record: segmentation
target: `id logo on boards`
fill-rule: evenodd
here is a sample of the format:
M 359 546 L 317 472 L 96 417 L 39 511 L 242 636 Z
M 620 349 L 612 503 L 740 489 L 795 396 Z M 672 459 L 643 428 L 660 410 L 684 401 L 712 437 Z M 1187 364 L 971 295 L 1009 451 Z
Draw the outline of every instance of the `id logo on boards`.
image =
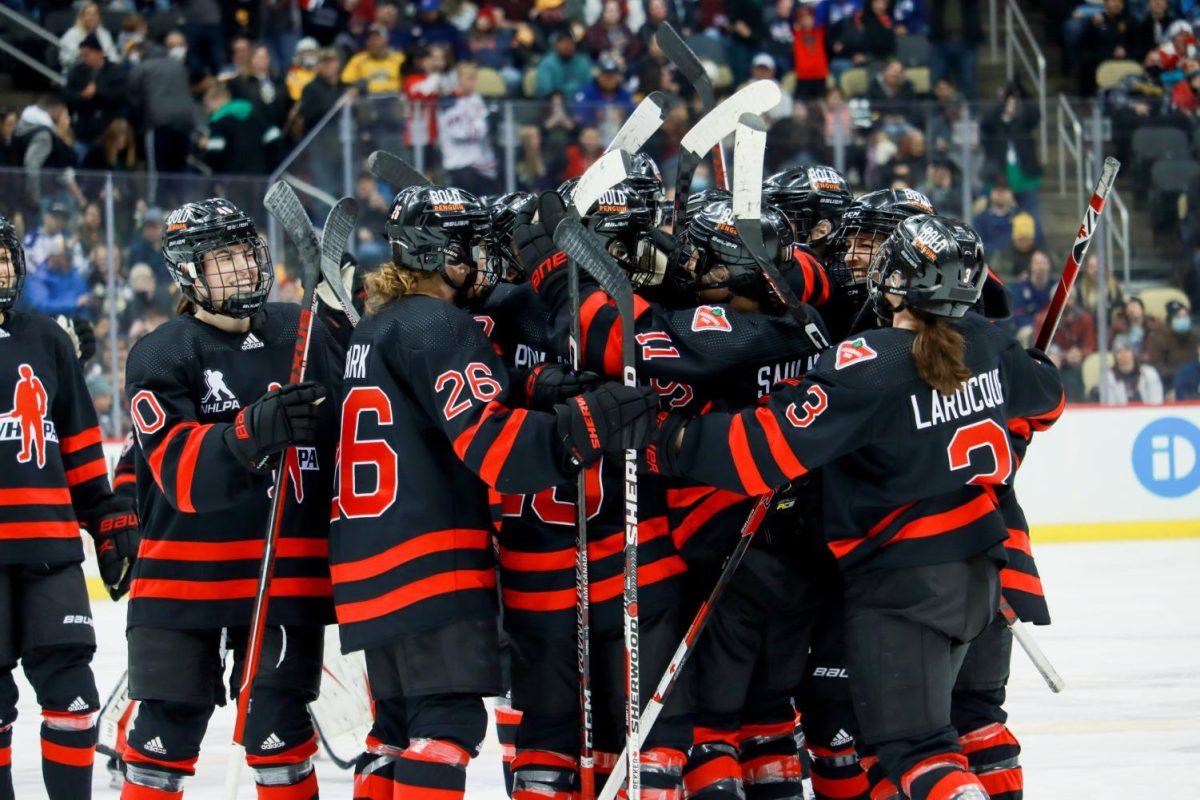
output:
M 1200 487 L 1200 428 L 1188 420 L 1177 417 L 1166 417 L 1151 422 L 1137 435 L 1132 448 L 1132 465 L 1139 482 L 1149 491 L 1161 497 L 1174 498 L 1186 496 Z

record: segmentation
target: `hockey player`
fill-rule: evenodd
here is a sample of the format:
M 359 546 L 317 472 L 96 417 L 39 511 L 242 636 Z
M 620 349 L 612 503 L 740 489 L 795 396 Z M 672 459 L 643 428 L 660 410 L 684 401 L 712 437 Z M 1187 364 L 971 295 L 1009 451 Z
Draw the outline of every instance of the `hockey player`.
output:
M 285 469 L 287 491 L 260 670 L 246 724 L 246 755 L 260 798 L 307 800 L 317 797 L 317 780 L 310 759 L 316 748 L 313 725 L 305 704 L 316 698 L 320 678 L 325 624 L 332 620 L 327 531 L 336 434 L 335 404 L 317 402 L 339 388 L 344 354 L 318 319 L 313 321 L 306 382 L 285 385 L 295 349 L 299 307 L 265 302 L 273 280 L 271 256 L 249 217 L 223 198 L 185 204 L 166 217 L 163 256 L 182 296 L 178 316 L 137 342 L 129 356 L 125 383 L 136 437 L 135 464 L 138 502 L 145 529 L 128 612 L 129 695 L 140 703 L 123 755 L 127 766 L 123 799 L 178 798 L 194 768 L 209 717 L 227 697 L 222 682 L 224 652 L 233 651 L 232 688 L 239 686 L 271 499 L 273 469 Z
M 101 447 L 101 435 L 74 346 L 65 332 L 49 318 L 33 313 L 13 310 L 27 275 L 23 249 L 10 221 L 0 216 L 0 397 L 10 398 L 11 406 L 0 415 L 0 453 L 7 460 L 0 483 L 3 510 L 0 525 L 0 799 L 13 800 L 11 740 L 16 713 L 17 689 L 13 673 L 19 661 L 42 709 L 41 747 L 44 788 L 50 800 L 81 800 L 90 797 L 99 701 L 91 664 L 96 642 L 82 564 L 84 553 L 78 529 L 83 525 L 94 539 L 102 579 L 114 600 L 127 592 L 129 571 L 137 552 L 138 524 L 129 501 L 113 496 Z
M 354 331 L 346 365 L 337 500 L 330 555 L 343 649 L 365 651 L 376 712 L 375 737 L 395 754 L 395 797 L 462 796 L 467 762 L 478 750 L 487 723 L 481 697 L 501 693 L 488 489 L 517 494 L 572 482 L 576 470 L 595 462 L 605 450 L 641 446 L 658 405 L 655 396 L 644 390 L 608 383 L 556 407 L 553 413 L 514 408 L 508 373 L 481 326 L 464 307 L 481 285 L 478 247 L 486 222 L 484 209 L 472 195 L 453 187 L 421 186 L 399 192 L 386 228 L 394 260 L 368 277 L 369 314 Z
M 735 414 L 714 414 L 690 420 L 672 415 L 661 425 L 648 456 L 666 473 L 683 475 L 734 490 L 758 494 L 823 465 L 826 536 L 845 577 L 846 631 L 849 678 L 864 742 L 873 747 L 889 778 L 913 800 L 968 800 L 987 796 L 978 778 L 969 772 L 950 719 L 950 692 L 967 643 L 989 625 L 999 597 L 999 571 L 1007 530 L 996 506 L 994 487 L 1010 481 L 1014 464 L 1005 424 L 1014 419 L 1048 427 L 1062 410 L 1062 388 L 1055 369 L 971 311 L 987 278 L 978 237 L 963 225 L 920 214 L 901 223 L 873 261 L 867 288 L 878 313 L 893 319 L 891 328 L 869 331 L 827 353 L 799 386 L 774 393 L 765 406 Z

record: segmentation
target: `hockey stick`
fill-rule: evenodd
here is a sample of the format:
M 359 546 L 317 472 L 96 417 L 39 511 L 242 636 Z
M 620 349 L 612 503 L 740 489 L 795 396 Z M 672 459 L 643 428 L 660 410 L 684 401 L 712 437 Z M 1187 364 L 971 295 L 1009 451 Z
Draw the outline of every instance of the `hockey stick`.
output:
M 665 121 L 671 105 L 670 96 L 660 91 L 655 91 L 646 96 L 630 115 L 604 151 L 621 150 L 632 154 L 640 150 Z
M 322 232 L 320 250 L 320 268 L 322 278 L 330 287 L 353 328 L 361 318 L 343 281 L 341 267 L 343 254 L 350 238 L 354 231 L 359 212 L 358 202 L 348 196 L 338 201 L 327 217 Z
M 763 114 L 776 106 L 782 98 L 781 90 L 774 81 L 760 80 L 746 85 L 707 113 L 686 133 L 681 141 L 676 180 L 676 192 L 674 202 L 674 224 L 677 237 L 684 217 L 691 184 L 695 171 L 705 155 L 725 137 L 735 132 L 741 114 Z
M 758 497 L 750 514 L 742 526 L 737 544 L 726 560 L 718 577 L 708 596 L 698 610 L 659 681 L 653 695 L 642 712 L 640 722 L 640 744 L 644 744 L 676 685 L 682 670 L 695 650 L 697 642 L 709 619 L 712 611 L 723 594 L 766 516 L 774 493 Z M 603 788 L 597 800 L 614 800 L 625 777 L 626 763 L 624 758 L 618 757 L 608 781 Z
M 692 85 L 700 99 L 703 111 L 706 115 L 715 105 L 715 91 L 711 80 L 706 69 L 695 53 L 684 41 L 673 27 L 668 22 L 662 22 L 656 32 L 655 37 L 660 49 L 682 74 L 685 80 Z M 719 188 L 729 189 L 728 175 L 723 141 L 719 140 L 711 149 L 714 160 L 714 183 Z
M 1023 622 L 1019 618 L 1002 594 L 999 609 L 1011 629 L 1014 636 L 1050 689 L 1054 693 L 1060 693 L 1065 687 L 1065 682 L 1045 655 Z
M 626 668 L 626 727 L 627 769 L 629 780 L 627 796 L 629 800 L 640 800 L 640 688 L 637 597 L 638 593 L 638 541 L 637 479 L 638 459 L 636 450 L 627 449 L 624 455 L 625 557 L 623 597 Z M 589 273 L 616 305 L 622 330 L 622 377 L 625 386 L 636 386 L 633 291 L 625 275 L 597 237 L 586 229 L 576 215 L 567 215 L 558 225 L 554 233 L 554 240 L 574 263 Z M 586 495 L 583 501 L 586 515 Z
M 742 114 L 738 121 L 734 149 L 736 167 L 733 198 L 733 209 L 737 230 L 747 249 L 758 264 L 773 291 L 784 303 L 789 313 L 802 327 L 812 344 L 820 351 L 830 346 L 827 339 L 778 269 L 765 241 L 761 210 L 761 197 L 763 181 L 763 165 L 766 148 L 766 127 L 761 118 L 754 114 Z
M 377 149 L 368 156 L 367 163 L 368 170 L 376 177 L 387 183 L 396 191 L 411 186 L 431 185 L 431 181 L 401 158 L 389 152 Z
M 270 187 L 264 198 L 264 206 L 279 222 L 287 235 L 300 251 L 302 287 L 307 294 L 308 305 L 300 310 L 296 341 L 288 383 L 303 381 L 307 368 L 313 318 L 316 313 L 317 294 L 315 290 L 320 273 L 320 245 L 310 220 L 293 189 L 287 183 L 279 182 Z M 254 606 L 244 658 L 245 662 L 238 697 L 233 742 L 244 753 L 245 726 L 255 678 L 258 672 L 270 598 L 270 590 L 287 493 L 287 471 L 284 466 L 292 448 L 282 454 L 275 475 L 272 502 L 265 539 Z M 348 213 L 348 207 L 339 202 L 330 215 Z
M 1117 158 L 1107 157 L 1093 194 L 1086 209 L 1074 243 L 1069 252 L 1063 272 L 1046 312 L 1046 316 L 1035 340 L 1035 347 L 1044 352 L 1052 342 L 1066 305 L 1106 206 L 1107 197 L 1114 183 L 1121 165 Z

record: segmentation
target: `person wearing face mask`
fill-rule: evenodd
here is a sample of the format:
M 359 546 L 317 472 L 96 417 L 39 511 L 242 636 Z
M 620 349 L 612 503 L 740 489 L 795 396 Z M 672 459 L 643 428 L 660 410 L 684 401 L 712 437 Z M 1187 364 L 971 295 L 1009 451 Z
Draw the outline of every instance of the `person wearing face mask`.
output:
M 288 69 L 285 81 L 288 94 L 293 102 L 297 102 L 301 100 L 303 90 L 307 84 L 316 78 L 320 54 L 319 45 L 313 37 L 304 37 L 297 45 L 292 65 Z
M 162 43 L 146 42 L 143 51 L 143 57 L 130 71 L 127 83 L 128 101 L 135 114 L 141 121 L 140 128 L 150 132 L 153 145 L 150 155 L 157 171 L 172 173 L 183 172 L 186 168 L 190 137 L 194 124 L 194 106 L 190 90 L 192 80 L 187 63 L 187 39 L 177 29 L 166 34 Z
M 1172 386 L 1178 368 L 1193 358 L 1200 337 L 1195 331 L 1189 308 L 1183 303 L 1174 299 L 1166 304 L 1166 325 L 1150 331 L 1145 341 L 1142 352 L 1143 360 L 1157 370 L 1164 386 Z
M 1126 334 L 1118 334 L 1113 340 L 1114 365 L 1104 371 L 1099 399 L 1103 402 L 1118 405 L 1134 403 L 1161 404 L 1164 398 L 1163 383 L 1154 367 L 1142 362 L 1137 353 L 1132 339 Z

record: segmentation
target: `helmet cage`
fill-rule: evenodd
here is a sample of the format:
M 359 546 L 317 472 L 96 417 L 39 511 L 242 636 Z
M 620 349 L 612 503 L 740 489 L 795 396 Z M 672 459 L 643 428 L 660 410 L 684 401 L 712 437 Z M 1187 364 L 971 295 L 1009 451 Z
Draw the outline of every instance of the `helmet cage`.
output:
M 27 273 L 27 267 L 23 248 L 12 225 L 4 218 L 0 216 L 0 247 L 8 253 L 13 277 L 8 286 L 0 286 L 0 311 L 7 311 L 14 305 L 19 298 L 22 291 Z
M 187 215 L 187 206 L 168 217 L 168 230 L 163 245 L 163 255 L 172 278 L 187 299 L 207 312 L 235 318 L 245 318 L 253 315 L 264 305 L 273 285 L 274 269 L 268 246 L 258 234 L 252 221 L 243 213 L 235 209 L 224 219 L 218 218 L 174 231 L 169 230 L 173 226 L 187 223 L 170 221 Z M 250 247 L 246 256 L 254 261 L 253 281 L 247 286 L 239 286 L 232 253 L 226 252 L 243 245 Z M 216 275 L 221 278 L 221 289 L 227 294 L 219 302 L 213 300 L 215 287 L 204 262 L 211 255 L 216 261 Z

